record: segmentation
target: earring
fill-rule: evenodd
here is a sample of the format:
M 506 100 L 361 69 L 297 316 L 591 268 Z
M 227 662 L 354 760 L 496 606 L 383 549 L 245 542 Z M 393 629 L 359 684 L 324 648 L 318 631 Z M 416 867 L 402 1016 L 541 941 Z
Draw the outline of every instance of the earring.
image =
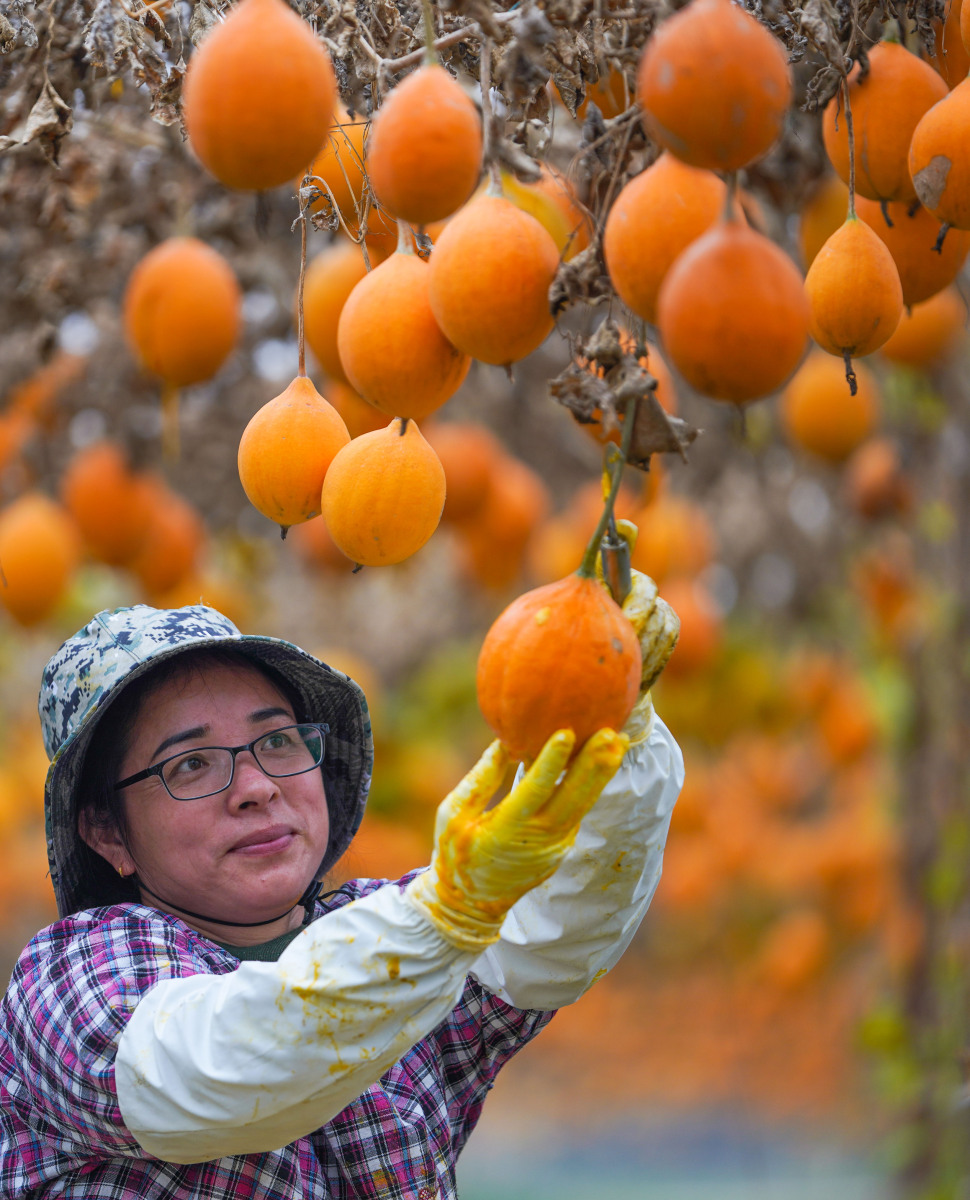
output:
M 117 868 L 119 876 L 123 879 L 127 877 L 123 867 L 120 866 Z

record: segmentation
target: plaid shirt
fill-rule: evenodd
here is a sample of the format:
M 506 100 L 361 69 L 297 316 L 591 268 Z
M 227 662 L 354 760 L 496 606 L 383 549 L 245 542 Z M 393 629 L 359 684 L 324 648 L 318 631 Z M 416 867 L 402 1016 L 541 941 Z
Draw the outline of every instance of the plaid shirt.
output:
M 147 1155 L 125 1127 L 116 1098 L 114 1060 L 119 1038 L 137 1001 L 158 981 L 175 977 L 232 972 L 239 960 L 172 917 L 141 906 L 121 905 L 76 914 L 41 930 L 21 954 L 0 1010 L 0 1199 L 55 1195 L 83 1200 L 181 1200 L 228 1197 L 238 1200 L 292 1200 L 307 1197 L 341 1200 L 455 1200 L 455 1160 L 479 1117 L 483 1100 L 501 1066 L 546 1024 L 552 1013 L 515 1009 L 470 979 L 450 1016 L 418 1043 L 375 1084 L 325 1126 L 279 1150 L 188 1165 L 170 1164 Z M 354 881 L 317 903 L 317 916 L 376 890 L 382 881 Z

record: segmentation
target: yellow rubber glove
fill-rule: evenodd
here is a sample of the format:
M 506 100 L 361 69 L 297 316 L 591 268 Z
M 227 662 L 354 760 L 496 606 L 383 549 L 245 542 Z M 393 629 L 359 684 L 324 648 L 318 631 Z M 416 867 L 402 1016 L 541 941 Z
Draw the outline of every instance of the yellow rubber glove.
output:
M 633 626 L 640 644 L 642 656 L 641 686 L 638 700 L 622 731 L 629 739 L 631 745 L 635 745 L 649 738 L 654 716 L 650 689 L 663 670 L 675 647 L 679 636 L 680 621 L 673 609 L 658 594 L 657 584 L 647 574 L 631 569 L 631 588 L 621 607 Z M 616 522 L 617 531 L 629 545 L 632 554 L 638 534 L 637 526 L 631 521 L 621 519 Z M 601 565 L 598 560 L 597 567 L 601 574 Z
M 590 737 L 567 768 L 576 738 L 570 729 L 553 734 L 520 781 L 501 802 L 488 807 L 510 763 L 508 753 L 499 740 L 492 743 L 477 764 L 439 806 L 436 817 L 435 846 L 430 869 L 411 881 L 407 889 L 411 899 L 423 909 L 446 939 L 466 950 L 480 950 L 496 941 L 506 913 L 520 897 L 552 875 L 574 839 L 580 823 L 616 771 L 628 746 L 625 736 L 605 728 Z

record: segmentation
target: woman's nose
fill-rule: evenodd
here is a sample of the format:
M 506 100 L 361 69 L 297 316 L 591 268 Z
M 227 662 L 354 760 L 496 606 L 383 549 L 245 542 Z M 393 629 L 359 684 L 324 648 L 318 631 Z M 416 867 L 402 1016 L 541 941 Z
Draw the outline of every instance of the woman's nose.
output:
M 227 803 L 233 808 L 239 809 L 254 804 L 265 803 L 279 795 L 278 781 L 264 772 L 250 751 L 244 750 L 237 753 L 235 761 L 233 779 L 227 794 Z

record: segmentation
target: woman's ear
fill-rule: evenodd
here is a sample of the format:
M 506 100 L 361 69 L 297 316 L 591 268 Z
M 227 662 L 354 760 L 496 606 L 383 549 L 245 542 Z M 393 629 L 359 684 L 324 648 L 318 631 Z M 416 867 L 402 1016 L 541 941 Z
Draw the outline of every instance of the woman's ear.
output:
M 119 833 L 113 824 L 99 824 L 92 821 L 88 810 L 81 810 L 78 817 L 78 832 L 84 842 L 100 856 L 106 860 L 116 872 L 123 877 L 134 874 L 136 866 Z

